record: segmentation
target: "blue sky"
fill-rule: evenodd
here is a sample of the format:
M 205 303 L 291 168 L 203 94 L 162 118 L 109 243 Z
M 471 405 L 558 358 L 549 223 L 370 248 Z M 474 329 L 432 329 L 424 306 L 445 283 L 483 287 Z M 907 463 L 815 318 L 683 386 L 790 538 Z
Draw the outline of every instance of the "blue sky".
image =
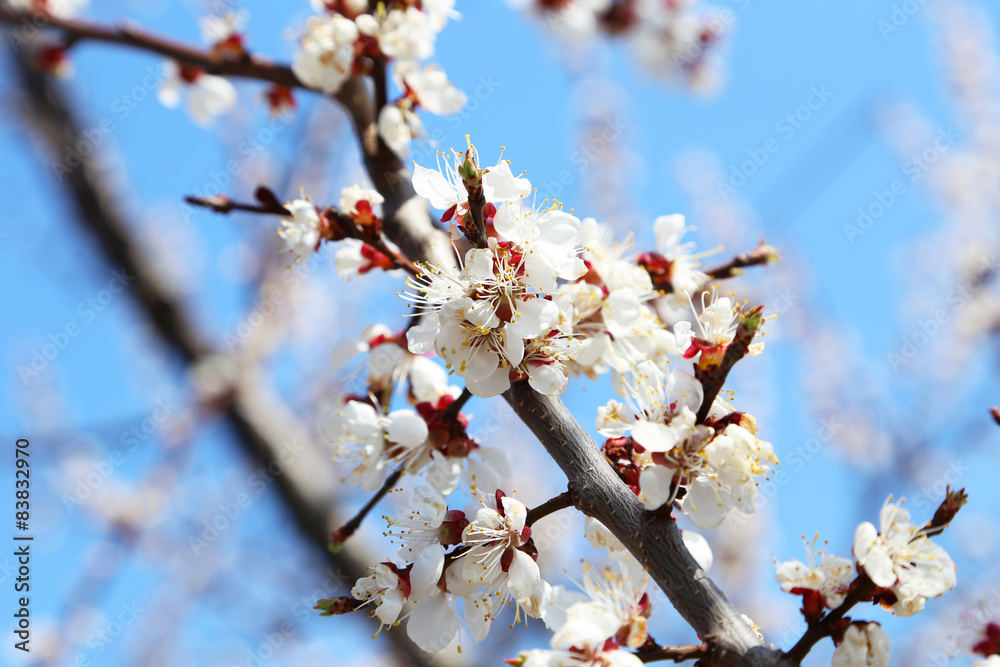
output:
M 462 147 L 469 133 L 487 162 L 500 150 L 541 189 L 568 169 L 575 177 L 558 197 L 585 216 L 592 185 L 573 162 L 579 139 L 576 85 L 582 76 L 601 76 L 615 81 L 624 131 L 620 147 L 636 158 L 621 195 L 644 220 L 676 211 L 693 216 L 691 200 L 678 181 L 677 159 L 697 148 L 714 153 L 726 177 L 764 149 L 768 157 L 735 193 L 757 211 L 757 231 L 804 263 L 809 304 L 848 333 L 871 364 L 871 379 L 904 416 L 931 427 L 943 450 L 964 446 L 965 432 L 949 427 L 983 416 L 997 391 L 995 379 L 974 375 L 964 393 L 939 397 L 940 403 L 911 405 L 913 380 L 887 370 L 884 357 L 901 340 L 898 303 L 904 289 L 896 254 L 901 243 L 940 222 L 876 129 L 875 117 L 896 99 L 915 104 L 943 130 L 956 124 L 945 101 L 924 4 L 864 0 L 822 3 L 721 0 L 736 19 L 724 50 L 726 81 L 719 94 L 702 98 L 664 85 L 639 72 L 621 46 L 598 46 L 580 62 L 571 63 L 543 29 L 500 2 L 459 2 L 464 19 L 449 26 L 439 39 L 436 58 L 475 102 L 459 118 L 425 119 L 441 148 Z M 92 457 L 121 447 L 121 433 L 151 414 L 157 396 L 185 397 L 177 367 L 138 360 L 140 318 L 124 293 L 101 297 L 114 276 L 71 222 L 48 159 L 38 158 L 18 116 L 8 104 L 0 125 L 3 223 L 0 270 L 7 315 L 0 339 L 8 373 L 0 384 L 0 430 L 7 438 L 25 433 L 24 404 L 44 395 L 45 377 L 20 378 L 17 368 L 74 324 L 79 330 L 52 363 L 65 403 L 61 427 L 89 432 Z M 191 123 L 183 113 L 160 106 L 150 84 L 161 59 L 112 47 L 85 44 L 73 55 L 78 73 L 69 85 L 87 125 L 114 149 L 129 183 L 124 197 L 143 230 L 196 240 L 168 262 L 199 277 L 184 297 L 216 340 L 235 327 L 254 297 L 246 285 L 230 280 L 230 260 L 245 243 L 263 239 L 274 222 L 223 218 L 184 209 L 179 200 L 219 182 L 232 148 L 255 136 L 263 145 L 246 170 L 265 175 L 291 157 L 302 123 L 262 135 L 267 113 L 256 104 L 207 133 Z M 819 530 L 845 556 L 857 521 L 874 518 L 887 492 L 913 493 L 920 489 L 873 489 L 832 448 L 825 448 L 778 492 L 771 548 L 780 558 L 803 557 L 798 536 Z M 761 429 L 781 457 L 812 437 L 820 426 L 803 399 L 802 380 L 811 370 L 787 334 L 776 343 L 768 369 L 768 417 Z M 52 529 L 39 548 L 37 610 L 54 614 L 74 577 L 74 521 L 56 497 L 39 499 L 39 521 Z M 196 42 L 195 3 L 97 2 L 89 15 L 106 20 L 123 15 L 160 32 Z M 283 61 L 293 52 L 284 30 L 308 17 L 308 4 L 248 2 L 251 47 Z M 193 475 L 214 485 L 213 469 L 237 479 L 245 473 L 222 428 L 199 428 Z M 844 227 L 901 178 L 906 190 L 865 235 L 852 243 Z M 572 390 L 567 399 L 588 427 L 595 407 L 611 396 L 602 385 Z M 965 478 L 986 508 L 997 503 L 996 488 L 986 482 L 997 455 L 982 453 L 981 466 Z M 290 403 L 297 404 L 294 363 L 323 361 L 312 349 L 277 369 Z M 139 473 L 158 454 L 142 451 L 114 472 L 126 479 Z M 248 530 L 281 521 L 270 498 L 246 525 Z M 328 174 L 332 191 L 350 184 L 359 172 L 348 165 Z M 984 569 L 988 561 L 958 555 L 960 568 Z M 403 311 L 395 300 L 374 307 L 384 318 Z M 253 82 L 239 85 L 241 100 L 260 94 Z M 133 573 L 135 590 L 146 588 L 153 574 Z M 234 181 L 224 190 L 247 199 L 249 188 Z M 640 244 L 651 242 L 650 226 L 633 229 Z M 876 498 L 861 517 L 853 497 Z M 123 583 L 111 606 L 128 597 L 129 583 Z M 1000 7 L 982 5 L 993 21 L 1000 19 Z M 0 77 L 5 94 L 12 84 L 6 70 Z M 392 279 L 377 279 L 375 285 L 394 290 Z M 45 456 L 45 437 L 37 435 L 39 457 Z M 304 112 L 317 102 L 301 95 Z M 749 359 L 737 371 L 751 373 Z M 721 257 L 746 248 L 728 247 Z

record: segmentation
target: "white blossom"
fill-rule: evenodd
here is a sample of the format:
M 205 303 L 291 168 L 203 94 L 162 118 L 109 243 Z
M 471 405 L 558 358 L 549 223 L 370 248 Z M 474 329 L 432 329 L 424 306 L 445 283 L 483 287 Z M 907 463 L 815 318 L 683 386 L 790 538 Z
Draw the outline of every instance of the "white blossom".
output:
M 956 586 L 955 566 L 947 552 L 929 539 L 919 526 L 911 524 L 909 512 L 900 505 L 893 504 L 890 497 L 885 503 L 880 513 L 880 525 L 878 529 L 869 522 L 861 523 L 855 531 L 854 555 L 873 583 L 884 588 L 891 588 L 899 600 L 893 608 L 897 615 L 908 616 L 921 610 L 926 599 L 939 596 Z
M 309 18 L 306 31 L 300 43 L 300 50 L 295 53 L 291 68 L 296 77 L 306 85 L 330 94 L 336 94 L 352 73 L 355 53 L 355 43 L 359 36 L 358 27 L 355 22 L 338 14 L 326 14 Z
M 527 540 L 530 530 L 525 525 L 527 510 L 521 501 L 498 493 L 496 497 L 480 496 L 481 506 L 463 533 L 462 543 L 470 546 L 469 551 L 451 564 L 446 571 L 448 591 L 465 598 L 465 617 L 474 638 L 478 641 L 485 637 L 492 623 L 512 599 L 519 612 L 540 614 L 540 601 L 536 598 L 544 589 L 537 565 L 532 557 L 519 549 Z
M 418 115 L 410 108 L 395 104 L 390 104 L 385 106 L 380 110 L 377 122 L 378 134 L 394 153 L 400 156 L 405 156 L 409 154 L 411 141 L 423 135 L 423 125 Z
M 377 205 L 384 203 L 384 198 L 375 190 L 367 188 L 355 184 L 341 190 L 339 208 L 341 213 L 345 215 L 352 216 L 358 214 L 358 204 L 362 202 L 367 202 L 372 209 Z
M 398 60 L 425 60 L 433 54 L 436 36 L 439 29 L 429 14 L 414 7 L 408 7 L 404 9 L 393 9 L 383 15 L 362 14 L 355 19 L 359 30 L 365 35 L 376 38 L 380 49 L 385 56 Z
M 446 73 L 439 65 L 427 65 L 423 67 L 413 61 L 403 61 L 397 64 L 395 74 L 400 83 L 410 89 L 415 96 L 420 107 L 431 113 L 439 115 L 447 115 L 456 113 L 464 107 L 467 100 L 466 95 L 455 87 L 449 80 Z
M 12 9 L 22 11 L 46 14 L 61 19 L 71 19 L 78 15 L 81 10 L 88 6 L 90 0 L 7 0 L 6 4 Z
M 236 90 L 229 81 L 221 77 L 208 74 L 199 68 L 178 63 L 169 59 L 164 65 L 164 77 L 158 86 L 158 99 L 167 107 L 174 108 L 180 104 L 182 91 L 186 92 L 185 110 L 195 123 L 203 127 L 208 126 L 215 117 L 227 112 L 235 106 L 237 99 Z
M 307 259 L 316 249 L 320 241 L 320 216 L 314 204 L 307 197 L 303 199 L 296 199 L 286 204 L 285 208 L 291 211 L 292 216 L 291 220 L 282 220 L 277 234 L 285 241 L 288 250 L 294 253 L 297 261 Z
M 427 441 L 428 433 L 426 422 L 411 410 L 397 410 L 383 416 L 371 405 L 357 401 L 348 401 L 337 413 L 332 431 L 338 459 L 351 461 L 357 464 L 351 476 L 351 482 L 370 492 L 378 489 L 384 481 L 388 470 L 387 460 L 398 460 L 417 459 Z
M 878 623 L 868 623 L 863 625 L 856 623 L 851 623 L 845 632 L 843 640 L 834 653 L 832 659 L 832 667 L 887 667 L 891 641 Z
M 671 262 L 670 281 L 675 291 L 694 295 L 708 280 L 708 276 L 701 270 L 700 259 L 711 252 L 698 254 L 693 252 L 694 243 L 681 243 L 681 237 L 692 228 L 686 226 L 684 216 L 679 214 L 657 217 L 654 223 L 654 231 L 656 238 L 658 252 L 667 260 Z
M 807 547 L 808 563 L 803 563 L 795 559 L 781 563 L 777 565 L 776 579 L 783 591 L 790 592 L 794 589 L 811 589 L 817 591 L 822 596 L 825 606 L 829 609 L 836 609 L 843 601 L 855 576 L 854 561 L 831 554 L 824 550 L 816 550 L 815 545 Z M 818 556 L 819 564 L 815 563 Z

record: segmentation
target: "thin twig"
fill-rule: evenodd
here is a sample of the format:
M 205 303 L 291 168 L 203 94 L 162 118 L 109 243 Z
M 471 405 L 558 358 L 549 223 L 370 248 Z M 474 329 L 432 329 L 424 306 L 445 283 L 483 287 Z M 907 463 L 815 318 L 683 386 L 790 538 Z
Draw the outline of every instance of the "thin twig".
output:
M 404 468 L 400 467 L 387 478 L 382 486 L 354 517 L 332 533 L 327 547 L 335 551 L 340 549 L 345 541 L 354 534 L 365 518 L 376 505 L 396 486 L 403 474 Z
M 858 604 L 871 598 L 877 587 L 865 573 L 861 572 L 853 588 L 848 594 L 840 606 L 831 611 L 818 622 L 808 627 L 798 642 L 786 653 L 786 657 L 798 664 L 806 657 L 814 645 L 824 638 L 830 636 L 833 624 L 841 620 L 849 610 Z
M 473 395 L 468 388 L 464 388 L 460 396 L 447 407 L 442 415 L 442 419 L 446 424 L 457 418 L 461 410 L 467 402 Z
M 757 247 L 750 251 L 738 255 L 728 262 L 705 272 L 711 280 L 717 280 L 729 278 L 741 275 L 746 267 L 770 264 L 779 261 L 780 257 L 778 250 L 765 244 L 763 238 Z
M 721 390 L 733 366 L 746 355 L 756 332 L 760 326 L 762 306 L 759 306 L 742 316 L 733 340 L 728 347 L 722 360 L 718 367 L 710 368 L 705 371 L 699 371 L 696 367 L 696 375 L 703 386 L 703 402 L 697 415 L 697 423 L 703 423 L 707 417 L 712 407 L 716 397 Z
M 709 655 L 709 647 L 704 643 L 696 645 L 687 645 L 668 647 L 659 646 L 654 648 L 637 651 L 635 655 L 641 659 L 644 663 L 669 660 L 679 663 L 691 660 L 699 660 L 705 658 Z
M 360 241 L 371 246 L 391 260 L 396 268 L 404 270 L 414 276 L 422 273 L 421 269 L 411 262 L 398 251 L 389 247 L 383 238 L 373 236 L 360 229 L 354 221 L 331 208 L 327 208 L 324 212 L 326 216 L 334 219 L 340 229 L 349 237 Z M 290 216 L 291 212 L 283 206 L 269 206 L 261 204 L 253 204 L 237 202 L 223 196 L 203 197 L 188 196 L 184 198 L 189 205 L 211 209 L 215 213 L 226 214 L 235 211 L 249 212 L 273 215 Z
M 221 195 L 204 197 L 186 196 L 183 200 L 190 205 L 198 207 L 208 208 L 217 213 L 227 214 L 233 211 L 238 211 L 285 216 L 293 215 L 285 206 L 268 206 L 261 204 L 252 204 L 237 202 Z
M 528 511 L 525 523 L 529 527 L 539 520 L 556 512 L 573 506 L 572 495 L 570 491 L 566 491 L 535 507 Z

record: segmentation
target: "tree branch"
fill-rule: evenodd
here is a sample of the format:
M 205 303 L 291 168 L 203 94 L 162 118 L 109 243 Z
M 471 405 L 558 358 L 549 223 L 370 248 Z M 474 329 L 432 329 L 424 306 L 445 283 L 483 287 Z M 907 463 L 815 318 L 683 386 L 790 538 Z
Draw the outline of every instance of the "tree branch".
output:
M 814 645 L 824 638 L 830 636 L 833 624 L 842 619 L 850 609 L 859 603 L 871 598 L 877 587 L 864 572 L 861 572 L 854 587 L 848 594 L 840 606 L 830 612 L 818 622 L 809 626 L 799 641 L 785 655 L 796 664 L 800 663 L 810 651 Z
M 742 275 L 745 267 L 764 265 L 780 261 L 780 253 L 776 248 L 766 245 L 763 238 L 757 247 L 750 251 L 738 255 L 725 264 L 705 271 L 711 280 L 720 280 Z
M 658 646 L 652 649 L 640 650 L 636 652 L 636 656 L 645 663 L 660 661 L 670 660 L 677 663 L 693 660 L 699 660 L 708 657 L 709 653 L 709 649 L 707 645 L 703 643 L 702 644 L 667 647 Z
M 504 396 L 575 485 L 573 496 L 575 506 L 604 523 L 646 567 L 686 621 L 711 645 L 708 665 L 782 665 L 781 653 L 767 649 L 711 580 L 706 577 L 683 544 L 675 522 L 668 517 L 648 513 L 602 457 L 592 438 L 573 418 L 559 399 L 537 394 L 525 382 L 517 382 Z M 368 85 L 361 76 L 350 79 L 336 96 L 350 116 L 360 142 L 367 170 L 375 188 L 382 194 L 386 234 L 410 260 L 453 262 L 449 238 L 432 223 L 426 202 L 415 195 L 408 170 L 400 159 L 379 140 L 375 124 L 377 109 Z M 75 40 L 87 39 L 130 45 L 195 65 L 215 74 L 259 79 L 290 87 L 303 87 L 287 67 L 252 57 L 243 62 L 220 61 L 208 53 L 127 28 L 109 29 L 80 22 L 50 20 L 50 26 L 64 30 Z M 305 532 L 324 543 L 331 529 L 319 518 L 325 506 L 308 503 L 286 474 L 280 482 Z M 241 411 L 248 407 L 237 400 L 228 411 L 252 451 L 275 454 L 270 441 L 253 438 L 253 425 Z M 189 359 L 195 356 L 190 349 L 196 342 L 184 340 L 190 332 L 160 312 L 161 307 L 148 307 L 151 318 L 164 320 L 164 335 Z M 25 20 L 29 15 L 0 9 L 0 22 L 15 23 Z M 55 151 L 76 134 L 56 134 Z M 164 312 L 175 312 L 170 303 L 160 304 Z M 388 633 L 397 642 L 401 633 Z M 419 665 L 424 656 L 412 659 Z
M 0 23 L 31 25 L 33 30 L 44 21 L 42 26 L 63 31 L 68 46 L 83 41 L 94 41 L 129 46 L 202 68 L 212 74 L 253 79 L 273 83 L 290 88 L 307 88 L 295 76 L 289 66 L 275 63 L 266 59 L 250 55 L 240 60 L 226 60 L 208 50 L 195 47 L 153 34 L 133 25 L 123 25 L 112 27 L 86 21 L 63 19 L 30 12 L 17 11 L 6 7 L 0 7 Z
M 640 501 L 615 474 L 588 433 L 574 419 L 560 399 L 538 394 L 524 382 L 517 382 L 503 395 L 575 486 L 573 494 L 575 506 L 604 523 L 645 567 L 679 612 L 701 637 L 712 643 L 711 665 L 765 666 L 782 664 L 781 654 L 767 648 L 714 583 L 705 575 L 684 545 L 674 520 L 646 512 Z M 373 104 L 369 92 L 355 80 L 348 83 L 340 97 L 347 100 L 347 108 L 355 124 L 365 155 L 365 165 L 375 186 L 384 197 L 385 234 L 413 261 L 453 261 L 448 236 L 432 224 L 426 201 L 415 195 L 407 169 L 393 153 L 369 149 L 365 142 L 370 131 Z
M 568 508 L 573 506 L 572 494 L 570 491 L 566 491 L 535 507 L 528 511 L 526 516 L 525 525 L 532 526 L 535 522 L 560 510 Z
M 272 474 L 276 488 L 291 512 L 303 537 L 321 550 L 332 567 L 337 584 L 348 585 L 367 574 L 363 563 L 347 549 L 335 554 L 327 552 L 327 538 L 340 522 L 331 510 L 335 503 L 334 488 L 324 459 L 311 444 L 308 431 L 255 370 L 250 367 L 233 389 L 232 398 L 222 409 L 246 452 L 266 467 L 280 464 L 281 473 Z M 201 339 L 184 309 L 171 298 L 160 278 L 132 240 L 125 219 L 109 190 L 110 179 L 93 155 L 87 155 L 77 167 L 66 174 L 63 182 L 83 229 L 93 236 L 106 261 L 133 277 L 128 290 L 166 344 L 190 366 L 213 351 Z M 25 53 L 17 53 L 14 59 L 17 75 L 30 103 L 25 109 L 27 121 L 33 122 L 38 138 L 54 156 L 60 156 L 65 146 L 75 141 L 83 129 L 56 84 L 32 68 Z M 415 666 L 430 666 L 430 660 L 401 632 L 388 632 L 400 660 Z

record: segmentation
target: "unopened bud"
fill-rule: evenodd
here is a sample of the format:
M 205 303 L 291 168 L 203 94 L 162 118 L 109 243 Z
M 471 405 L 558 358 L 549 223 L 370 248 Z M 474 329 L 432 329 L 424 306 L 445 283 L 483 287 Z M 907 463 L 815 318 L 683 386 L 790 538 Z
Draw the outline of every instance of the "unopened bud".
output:
M 349 596 L 342 596 L 344 597 L 326 598 L 318 600 L 314 609 L 322 611 L 321 616 L 326 616 L 339 615 L 352 612 L 358 609 L 362 602 Z
M 949 485 L 946 489 L 946 497 L 939 507 L 936 511 L 927 529 L 946 527 L 952 521 L 959 511 L 968 501 L 968 496 L 965 492 L 965 488 L 952 492 Z

